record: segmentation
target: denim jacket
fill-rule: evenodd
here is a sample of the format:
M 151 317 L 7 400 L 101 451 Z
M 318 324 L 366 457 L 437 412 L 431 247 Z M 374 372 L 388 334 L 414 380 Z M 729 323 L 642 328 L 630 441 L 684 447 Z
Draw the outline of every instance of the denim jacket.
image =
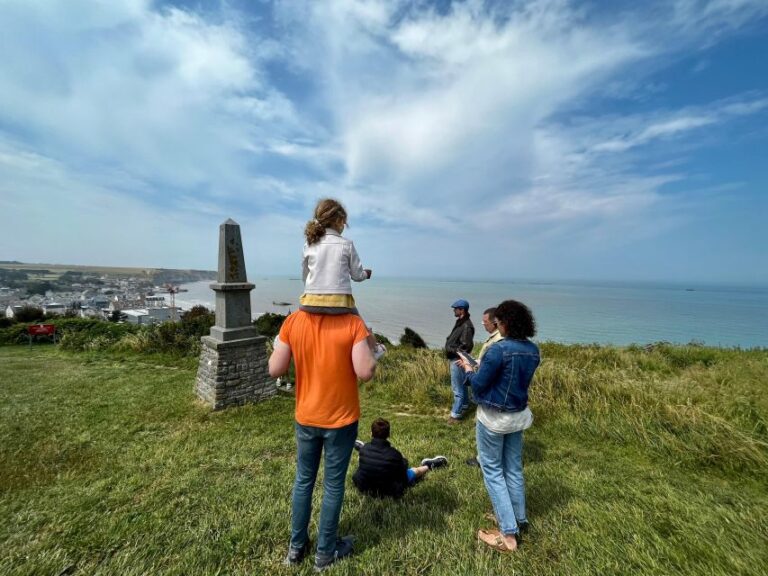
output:
M 350 279 L 359 282 L 368 278 L 352 241 L 345 238 L 334 229 L 327 228 L 323 237 L 317 242 L 311 245 L 305 244 L 303 253 L 302 276 L 305 283 L 305 294 L 352 294 Z
M 528 389 L 536 369 L 540 362 L 540 354 L 537 345 L 528 340 L 516 340 L 505 338 L 487 348 L 478 371 L 467 374 L 468 381 L 471 385 L 476 403 L 503 411 L 513 412 L 523 410 L 528 404 Z

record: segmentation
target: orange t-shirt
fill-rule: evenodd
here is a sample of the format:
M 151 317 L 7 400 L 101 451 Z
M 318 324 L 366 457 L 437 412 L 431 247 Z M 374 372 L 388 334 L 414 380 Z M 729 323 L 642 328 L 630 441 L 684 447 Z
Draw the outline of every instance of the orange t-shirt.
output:
M 368 330 L 360 317 L 352 314 L 336 315 L 311 314 L 303 311 L 298 311 L 286 317 L 279 334 L 279 340 L 290 347 L 296 370 L 296 420 L 299 424 L 324 428 L 339 428 L 358 421 L 360 414 L 357 378 L 353 368 L 351 351 L 354 345 L 367 338 Z

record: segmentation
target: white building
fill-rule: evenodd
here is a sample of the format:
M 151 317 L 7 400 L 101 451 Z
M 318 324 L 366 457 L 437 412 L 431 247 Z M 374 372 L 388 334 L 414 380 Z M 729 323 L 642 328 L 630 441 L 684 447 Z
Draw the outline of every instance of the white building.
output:
M 50 314 L 58 315 L 62 315 L 67 311 L 67 306 L 61 303 L 51 302 L 53 303 L 48 303 L 43 305 L 43 310 L 46 315 L 52 315 Z
M 16 315 L 23 307 L 22 305 L 8 305 L 5 311 L 5 314 L 6 318 L 14 318 Z
M 169 307 L 161 307 L 157 308 L 149 308 L 125 309 L 120 311 L 127 316 L 127 322 L 140 325 L 147 325 L 165 322 L 173 319 L 173 308 Z M 176 308 L 176 316 L 178 317 L 180 309 Z

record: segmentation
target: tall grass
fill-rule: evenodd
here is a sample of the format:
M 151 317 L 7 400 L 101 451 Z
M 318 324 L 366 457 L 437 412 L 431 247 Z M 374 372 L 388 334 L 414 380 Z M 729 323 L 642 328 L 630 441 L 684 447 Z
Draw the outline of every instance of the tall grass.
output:
M 730 471 L 747 471 L 759 474 L 768 472 L 768 403 L 763 387 L 768 371 L 768 353 L 761 351 L 722 350 L 692 346 L 661 345 L 645 348 L 617 348 L 601 346 L 568 346 L 546 343 L 542 347 L 542 362 L 530 391 L 531 401 L 538 421 L 558 420 L 578 436 L 623 444 L 631 443 L 672 459 L 676 465 L 711 466 Z M 402 347 L 393 351 L 381 365 L 378 378 L 365 388 L 368 392 L 402 409 L 434 414 L 447 411 L 452 399 L 448 379 L 448 362 L 439 351 Z
M 666 346 L 620 348 L 542 344 L 543 361 L 531 388 L 531 405 L 537 421 L 526 434 L 524 453 L 531 530 L 517 554 L 505 557 L 477 544 L 474 535 L 490 506 L 479 471 L 462 463 L 475 452 L 473 422 L 451 427 L 445 423 L 451 400 L 447 361 L 436 351 L 394 348 L 384 357 L 374 380 L 361 386 L 363 440 L 373 419 L 382 415 L 392 422 L 392 443 L 413 461 L 439 453 L 449 457 L 450 467 L 433 472 L 400 501 L 374 500 L 358 494 L 349 481 L 340 529 L 357 535 L 356 555 L 334 568 L 332 574 L 529 574 L 554 575 L 633 574 L 758 575 L 768 563 L 768 448 L 766 444 L 768 352 Z M 123 575 L 156 574 L 310 574 L 311 560 L 292 570 L 281 565 L 288 538 L 291 483 L 294 475 L 293 400 L 282 396 L 261 404 L 214 413 L 194 399 L 195 359 L 132 353 L 127 335 L 123 351 L 72 353 L 49 347 L 0 347 L 0 575 L 64 574 Z M 314 501 L 316 519 L 320 504 L 318 490 Z

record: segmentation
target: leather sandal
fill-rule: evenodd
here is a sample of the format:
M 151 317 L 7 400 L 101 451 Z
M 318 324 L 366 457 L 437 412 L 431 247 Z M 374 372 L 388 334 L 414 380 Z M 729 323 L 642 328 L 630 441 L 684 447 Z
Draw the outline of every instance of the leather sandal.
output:
M 477 534 L 478 539 L 488 546 L 500 552 L 505 553 L 513 552 L 516 548 L 512 548 L 508 547 L 504 539 L 498 530 L 491 530 L 489 531 L 480 529 Z

